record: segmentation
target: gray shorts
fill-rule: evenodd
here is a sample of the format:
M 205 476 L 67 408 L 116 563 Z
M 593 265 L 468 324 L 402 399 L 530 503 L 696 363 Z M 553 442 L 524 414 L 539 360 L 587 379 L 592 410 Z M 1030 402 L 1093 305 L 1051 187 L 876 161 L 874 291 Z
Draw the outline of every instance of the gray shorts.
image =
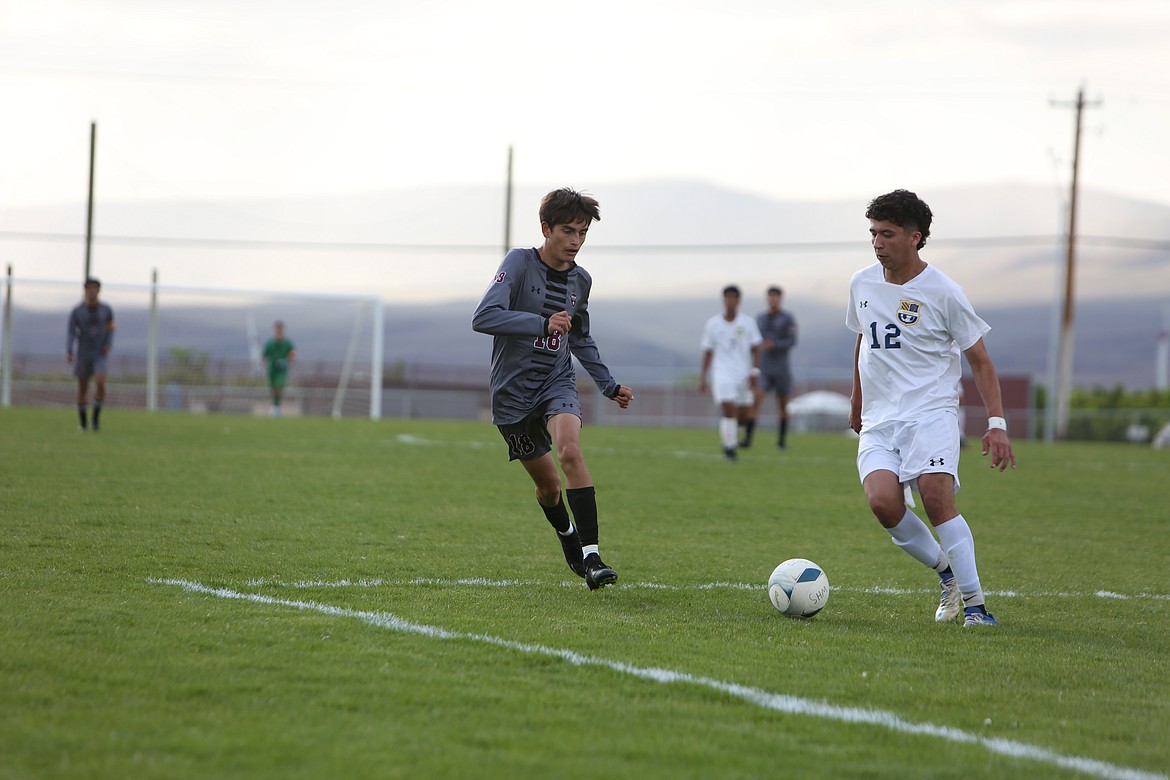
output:
M 80 379 L 88 379 L 95 375 L 100 375 L 104 376 L 107 372 L 107 360 L 106 356 L 101 354 L 93 355 L 88 355 L 82 354 L 75 357 L 73 374 Z
M 526 461 L 538 459 L 552 450 L 552 439 L 548 429 L 548 420 L 558 414 L 569 413 L 581 418 L 580 401 L 575 392 L 558 394 L 540 404 L 529 414 L 518 422 L 498 425 L 498 429 L 508 445 L 510 461 L 518 459 Z
M 766 373 L 761 374 L 761 388 L 763 393 L 774 392 L 778 395 L 787 396 L 790 394 L 792 380 L 790 371 L 785 370 L 780 372 Z

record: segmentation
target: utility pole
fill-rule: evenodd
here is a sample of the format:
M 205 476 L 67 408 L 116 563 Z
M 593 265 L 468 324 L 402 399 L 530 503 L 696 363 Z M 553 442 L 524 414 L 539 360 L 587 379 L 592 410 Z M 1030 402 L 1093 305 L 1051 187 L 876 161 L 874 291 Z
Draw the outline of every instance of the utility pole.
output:
M 1058 352 L 1056 382 L 1052 408 L 1055 414 L 1055 438 L 1063 440 L 1067 435 L 1071 386 L 1074 310 L 1074 283 L 1076 250 L 1079 161 L 1083 110 L 1087 105 L 1098 106 L 1100 100 L 1088 105 L 1084 99 L 1084 87 L 1078 91 L 1075 103 L 1071 104 L 1076 111 L 1071 187 L 1068 214 L 1067 252 L 1064 273 L 1064 290 Z M 1053 105 L 1067 108 L 1070 104 L 1053 101 Z
M 1170 390 L 1170 305 L 1163 307 L 1163 325 L 1157 340 L 1155 363 L 1155 388 L 1160 391 Z
M 96 122 L 91 121 L 89 169 L 89 177 L 85 253 L 85 270 L 83 281 L 91 276 L 91 256 L 93 213 L 95 159 L 96 141 Z
M 513 148 L 510 144 L 508 152 L 507 175 L 505 201 L 505 216 L 503 253 L 505 256 L 511 248 L 510 230 L 512 218 L 513 166 Z

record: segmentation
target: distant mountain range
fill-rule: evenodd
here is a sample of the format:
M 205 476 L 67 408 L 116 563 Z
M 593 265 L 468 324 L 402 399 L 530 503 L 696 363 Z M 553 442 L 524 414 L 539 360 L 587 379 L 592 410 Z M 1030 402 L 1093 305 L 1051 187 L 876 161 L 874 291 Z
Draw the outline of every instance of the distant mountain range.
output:
M 704 321 L 721 310 L 718 299 L 638 300 L 600 298 L 591 304 L 593 332 L 605 360 L 626 384 L 669 381 L 697 374 L 700 358 L 698 343 Z M 1073 374 L 1075 385 L 1143 389 L 1155 386 L 1155 350 L 1167 302 L 1163 297 L 1082 301 L 1077 311 Z M 265 340 L 269 323 L 279 315 L 287 319 L 303 365 L 315 360 L 340 361 L 352 334 L 353 316 L 321 305 L 292 312 L 270 304 L 241 311 L 163 306 L 160 351 L 176 346 L 205 352 L 216 358 L 249 359 L 244 315 L 261 324 L 260 338 Z M 476 300 L 427 305 L 386 305 L 383 349 L 387 367 L 396 363 L 430 366 L 488 367 L 491 338 L 471 331 L 470 321 Z M 854 337 L 844 327 L 844 304 L 805 297 L 786 302 L 798 321 L 800 339 L 791 357 L 798 379 L 815 386 L 849 383 Z M 979 313 L 993 327 L 986 340 L 1002 375 L 1029 376 L 1036 382 L 1047 385 L 1054 330 L 1052 307 L 1033 305 L 984 306 Z M 16 311 L 15 353 L 53 356 L 63 354 L 66 312 Z M 118 305 L 116 355 L 145 355 L 147 347 L 147 314 L 144 309 Z M 761 307 L 747 305 L 744 310 L 755 315 Z M 365 361 L 366 337 L 358 359 Z
M 659 376 L 665 372 L 697 375 L 700 363 L 699 340 L 705 319 L 721 311 L 721 300 L 696 299 L 631 301 L 599 299 L 591 304 L 593 332 L 604 357 L 616 371 L 626 369 L 626 376 Z M 1076 385 L 1113 387 L 1117 383 L 1135 390 L 1155 386 L 1155 351 L 1168 300 L 1148 297 L 1120 301 L 1102 300 L 1084 301 L 1078 307 L 1075 324 L 1073 379 Z M 490 351 L 490 337 L 466 333 L 474 301 L 464 304 L 421 307 L 390 307 L 387 312 L 387 352 L 407 361 L 429 361 L 438 352 L 464 363 L 487 362 Z M 844 327 L 844 302 L 811 298 L 786 301 L 786 308 L 798 318 L 799 341 L 791 356 L 795 373 L 812 384 L 849 382 L 855 336 Z M 1047 384 L 1056 312 L 1039 305 L 983 306 L 979 313 L 993 328 L 985 339 L 1002 375 L 1029 376 L 1037 383 Z M 754 316 L 764 307 L 760 305 L 743 307 Z
M 118 351 L 145 349 L 145 313 L 132 307 L 155 267 L 166 286 L 373 295 L 385 301 L 385 360 L 486 367 L 491 339 L 470 331 L 470 314 L 502 255 L 503 190 L 483 186 L 416 189 L 340 197 L 264 201 L 97 203 L 94 267 L 106 282 L 102 296 L 119 307 Z M 602 221 L 594 226 L 580 261 L 594 276 L 593 327 L 604 357 L 625 376 L 673 377 L 698 371 L 698 338 L 705 319 L 720 310 L 722 285 L 737 282 L 745 292 L 744 311 L 754 314 L 763 306 L 766 286 L 779 283 L 801 327 L 793 364 L 811 380 L 848 375 L 853 341 L 843 324 L 848 278 L 854 270 L 873 261 L 863 212 L 868 196 L 830 201 L 779 201 L 698 182 L 657 181 L 593 186 L 602 206 Z M 933 235 L 922 255 L 958 281 L 993 329 L 987 340 L 1001 372 L 1047 381 L 1065 259 L 1063 197 L 1051 188 L 1006 184 L 922 192 L 935 212 Z M 1088 190 L 1081 195 L 1076 276 L 1074 384 L 1153 387 L 1155 350 L 1170 313 L 1170 207 Z M 274 317 L 286 319 L 303 356 L 332 354 L 349 340 L 350 320 L 322 313 L 328 305 L 309 302 L 233 311 L 231 298 L 204 312 L 177 306 L 165 294 L 166 320 L 187 346 L 219 354 L 248 354 L 242 323 L 246 314 L 260 324 L 262 338 Z M 77 247 L 54 232 L 78 233 L 80 206 L 61 206 L 0 212 L 0 232 L 20 278 L 71 279 L 77 274 Z M 16 351 L 55 354 L 62 350 L 65 313 L 27 311 L 13 340 Z M 544 188 L 520 187 L 515 195 L 513 245 L 531 245 L 540 238 L 534 211 Z

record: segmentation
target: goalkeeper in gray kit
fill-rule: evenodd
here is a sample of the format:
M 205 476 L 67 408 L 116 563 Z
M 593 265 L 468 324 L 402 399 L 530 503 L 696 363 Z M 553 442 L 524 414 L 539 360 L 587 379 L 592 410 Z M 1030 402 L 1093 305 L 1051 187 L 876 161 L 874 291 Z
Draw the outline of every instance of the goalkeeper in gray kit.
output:
M 507 253 L 473 315 L 473 330 L 493 336 L 490 383 L 493 421 L 508 445 L 510 460 L 519 460 L 533 480 L 538 503 L 558 535 L 568 566 L 594 590 L 616 582 L 618 574 L 600 559 L 597 505 L 594 484 L 581 449 L 581 412 L 572 357 L 584 367 L 604 395 L 625 410 L 633 398 L 633 390 L 616 382 L 604 363 L 590 334 L 588 304 L 592 278 L 575 262 L 592 222 L 601 220 L 596 199 L 565 187 L 546 194 L 538 210 L 544 241 L 539 248 L 514 248 Z M 560 472 L 564 474 L 566 509 Z

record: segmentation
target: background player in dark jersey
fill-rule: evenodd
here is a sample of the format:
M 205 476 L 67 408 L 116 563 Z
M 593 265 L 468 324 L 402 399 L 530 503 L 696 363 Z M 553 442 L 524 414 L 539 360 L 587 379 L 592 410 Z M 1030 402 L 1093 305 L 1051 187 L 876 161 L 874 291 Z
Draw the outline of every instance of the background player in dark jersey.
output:
M 604 363 L 590 334 L 588 303 L 592 277 L 575 262 L 592 221 L 601 220 L 596 199 L 564 187 L 547 194 L 540 204 L 539 215 L 544 241 L 540 248 L 513 248 L 506 255 L 473 315 L 472 329 L 493 336 L 490 386 L 493 420 L 509 447 L 509 460 L 519 459 L 535 484 L 536 497 L 552 527 L 557 531 L 568 565 L 593 591 L 617 580 L 617 572 L 602 562 L 598 550 L 599 534 L 595 488 L 580 446 L 581 412 L 572 360 L 575 356 L 604 394 L 625 409 L 633 398 L 632 390 L 617 383 Z M 567 500 L 575 525 L 564 505 L 558 462 L 564 477 Z
M 753 424 L 764 396 L 770 391 L 776 394 L 779 419 L 778 428 L 778 446 L 785 449 L 788 424 L 788 406 L 792 379 L 789 358 L 789 350 L 796 345 L 797 337 L 797 325 L 795 317 L 781 307 L 783 293 L 780 287 L 774 286 L 767 290 L 767 310 L 757 315 L 757 323 L 763 338 L 761 354 L 761 380 L 756 397 Z M 748 436 L 750 442 L 750 429 Z
M 87 278 L 84 284 L 84 301 L 72 310 L 69 317 L 67 332 L 67 362 L 74 365 L 74 373 L 78 380 L 77 405 L 81 430 L 87 429 L 87 400 L 89 379 L 93 377 L 95 385 L 92 425 L 94 431 L 100 430 L 100 415 L 105 396 L 105 381 L 107 373 L 107 355 L 112 347 L 114 328 L 114 315 L 111 307 L 98 301 L 101 284 L 96 278 Z

